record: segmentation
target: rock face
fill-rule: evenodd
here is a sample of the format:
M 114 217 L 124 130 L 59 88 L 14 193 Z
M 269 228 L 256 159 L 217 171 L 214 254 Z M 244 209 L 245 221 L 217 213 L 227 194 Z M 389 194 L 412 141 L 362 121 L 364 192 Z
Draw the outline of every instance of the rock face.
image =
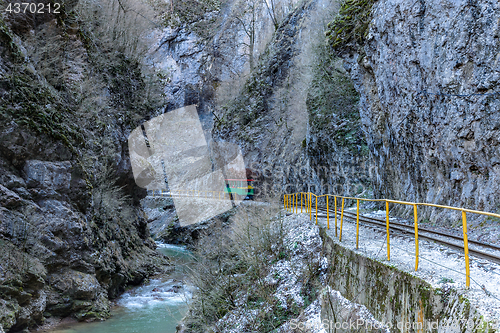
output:
M 214 125 L 214 131 L 219 138 L 237 143 L 242 147 L 247 165 L 256 175 L 257 197 L 276 198 L 287 192 L 310 191 L 317 193 L 359 193 L 368 188 L 368 169 L 364 135 L 360 130 L 357 107 L 358 97 L 349 78 L 338 61 L 325 52 L 324 32 L 327 22 L 333 18 L 338 8 L 337 2 L 319 0 L 301 3 L 281 21 L 266 50 L 261 56 L 258 63 L 240 91 L 231 101 L 217 110 L 217 120 Z
M 421 1 L 416 4 L 393 0 L 374 1 L 367 37 L 358 51 L 342 50 L 343 65 L 318 53 L 326 25 L 336 14 L 338 2 L 312 1 L 290 10 L 283 16 L 271 38 L 261 40 L 254 60 L 255 66 L 248 76 L 248 55 L 238 44 L 246 41 L 243 31 L 233 18 L 235 4 L 220 12 L 221 20 L 209 42 L 202 47 L 189 47 L 197 37 L 186 28 L 164 32 L 159 53 L 172 58 L 173 82 L 167 89 L 176 107 L 197 101 L 207 134 L 212 127 L 215 139 L 238 143 L 243 149 L 247 166 L 255 171 L 258 187 L 271 196 L 301 190 L 352 195 L 373 191 L 374 197 L 446 204 L 496 212 L 500 209 L 497 197 L 499 172 L 498 139 L 499 131 L 497 82 L 499 78 L 499 7 L 495 1 Z M 337 86 L 345 88 L 343 93 L 333 97 L 314 91 L 324 83 L 314 67 L 322 63 L 329 63 L 322 70 L 332 77 L 341 73 Z M 421 218 L 451 222 L 460 219 L 459 213 L 423 208 Z M 346 107 L 341 98 L 344 92 L 353 97 Z M 259 31 L 265 36 L 269 35 L 264 22 Z M 257 13 L 257 18 L 266 18 L 266 11 Z M 353 84 L 357 92 L 347 92 Z
M 175 207 L 171 198 L 151 197 L 149 196 L 141 200 L 141 203 L 145 213 L 151 235 L 154 239 L 169 244 L 175 244 L 191 246 L 195 246 L 196 242 L 201 238 L 212 234 L 213 230 L 217 230 L 229 224 L 229 219 L 234 213 L 234 209 L 227 211 L 212 218 L 199 223 L 182 226 L 175 212 Z
M 316 0 L 298 4 L 294 1 L 277 1 L 281 9 L 278 23 L 274 26 L 265 5 L 256 6 L 255 16 L 258 23 L 255 27 L 256 38 L 251 58 L 247 46 L 249 41 L 244 29 L 251 29 L 251 14 L 241 12 L 250 1 L 230 1 L 220 12 L 212 33 L 208 39 L 193 31 L 191 26 L 184 25 L 174 29 L 165 29 L 151 58 L 154 63 L 170 73 L 170 81 L 165 90 L 170 109 L 196 103 L 209 145 L 211 140 L 237 143 L 243 151 L 246 165 L 252 171 L 259 198 L 275 198 L 285 192 L 304 191 L 357 194 L 369 189 L 366 140 L 360 126 L 359 113 L 357 108 L 359 96 L 340 62 L 325 51 L 324 30 L 338 10 L 338 1 Z M 253 63 L 252 72 L 248 66 Z
M 414 3 L 395 0 L 379 0 L 373 7 L 369 32 L 362 54 L 345 55 L 346 65 L 361 95 L 360 112 L 374 166 L 371 177 L 376 196 L 461 206 L 497 212 L 500 204 L 498 197 L 500 171 L 498 141 L 500 130 L 498 83 L 500 76 L 500 8 L 497 1 L 421 1 Z M 441 217 L 457 220 L 459 216 L 435 210 L 425 213 L 434 220 Z
M 84 34 L 68 13 L 76 3 L 68 1 L 64 14 L 35 16 L 23 15 L 0 16 L 0 332 L 18 332 L 42 323 L 46 318 L 72 316 L 79 320 L 103 319 L 109 317 L 110 299 L 117 297 L 127 284 L 138 284 L 149 275 L 169 271 L 169 260 L 157 252 L 138 202 L 146 193 L 134 185 L 127 149 L 127 136 L 136 125 L 130 122 L 132 114 L 121 109 L 135 103 L 127 92 L 127 87 L 134 90 L 134 98 L 144 92 L 144 83 L 133 62 L 121 54 L 109 51 L 105 64 L 99 64 L 99 57 L 94 57 L 92 63 L 86 57 L 92 48 L 85 48 L 80 38 L 96 46 L 100 41 Z M 93 69 L 100 72 L 100 80 L 108 74 L 108 82 L 94 81 L 90 73 Z M 93 68 L 86 73 L 83 68 Z M 123 82 L 126 87 L 116 87 Z M 96 87 L 99 92 L 89 91 Z
M 78 166 L 73 159 L 63 161 L 31 159 L 17 161 L 17 169 L 5 155 L 17 147 L 23 147 L 34 138 L 31 132 L 18 128 L 12 136 L 17 136 L 15 148 L 9 141 L 0 143 L 0 171 L 3 185 L 0 185 L 0 267 L 0 325 L 13 331 L 42 322 L 44 317 L 73 315 L 81 321 L 109 316 L 109 299 L 116 297 L 126 284 L 136 284 L 149 275 L 161 271 L 167 261 L 157 253 L 147 231 L 145 220 L 140 218 L 131 221 L 111 220 L 105 225 L 98 225 L 78 207 L 85 202 L 89 203 L 88 190 L 84 180 L 79 177 Z M 58 145 L 47 138 L 37 138 L 49 145 Z M 31 156 L 27 148 L 27 158 L 41 158 L 41 156 Z

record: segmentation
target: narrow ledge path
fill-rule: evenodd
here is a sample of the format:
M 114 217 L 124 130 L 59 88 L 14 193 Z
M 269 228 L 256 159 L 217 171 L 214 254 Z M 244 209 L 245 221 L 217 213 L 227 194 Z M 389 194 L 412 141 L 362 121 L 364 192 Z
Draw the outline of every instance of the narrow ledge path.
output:
M 390 260 L 387 260 L 387 244 L 386 233 L 378 228 L 359 224 L 359 246 L 356 250 L 356 221 L 345 217 L 342 226 L 342 240 L 339 242 L 340 226 L 340 216 L 337 221 L 337 237 L 335 233 L 335 226 L 334 217 L 330 215 L 330 229 L 327 228 L 327 218 L 318 215 L 318 226 L 336 243 L 362 256 L 369 258 L 426 281 L 434 288 L 448 289 L 453 288 L 484 316 L 484 320 L 500 329 L 500 265 L 481 258 L 470 256 L 470 271 L 471 285 L 469 289 L 466 288 L 466 282 L 464 254 L 456 250 L 434 242 L 423 239 L 419 240 L 419 257 L 418 270 L 415 272 L 415 242 L 412 236 L 394 233 L 390 235 Z M 316 224 L 316 217 L 313 213 L 311 221 L 308 213 L 293 214 L 300 216 L 305 223 Z

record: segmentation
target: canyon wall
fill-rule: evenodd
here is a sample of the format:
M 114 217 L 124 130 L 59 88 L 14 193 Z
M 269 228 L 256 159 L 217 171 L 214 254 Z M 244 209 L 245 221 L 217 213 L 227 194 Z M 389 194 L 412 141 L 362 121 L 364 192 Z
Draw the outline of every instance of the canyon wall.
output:
M 347 50 L 337 46 L 333 51 L 343 53 L 345 64 L 360 94 L 360 114 L 370 153 L 370 160 L 374 162 L 371 179 L 376 196 L 465 207 L 496 212 L 500 209 L 498 196 L 500 171 L 498 142 L 500 133 L 498 82 L 500 75 L 500 7 L 497 1 L 454 1 L 440 0 L 411 2 L 392 0 L 381 0 L 374 3 L 366 38 L 360 47 Z M 454 223 L 461 218 L 458 214 L 437 209 L 425 211 L 426 218 Z
M 51 318 L 71 316 L 79 320 L 106 319 L 110 312 L 110 300 L 117 297 L 129 284 L 139 284 L 149 275 L 170 270 L 169 260 L 157 252 L 139 201 L 147 193 L 135 185 L 128 155 L 127 136 L 137 125 L 137 121 L 154 112 L 154 101 L 147 96 L 152 91 L 140 63 L 127 46 L 135 38 L 131 35 L 120 41 L 101 29 L 112 27 L 122 38 L 129 31 L 122 26 L 121 18 L 129 19 L 125 14 L 114 20 L 106 20 L 106 15 L 114 12 L 110 3 L 101 4 L 95 13 L 88 3 L 74 11 L 77 2 L 67 2 L 58 13 L 1 13 L 0 19 L 0 331 L 17 332 L 40 325 Z M 6 2 L 1 2 L 2 8 L 7 8 Z

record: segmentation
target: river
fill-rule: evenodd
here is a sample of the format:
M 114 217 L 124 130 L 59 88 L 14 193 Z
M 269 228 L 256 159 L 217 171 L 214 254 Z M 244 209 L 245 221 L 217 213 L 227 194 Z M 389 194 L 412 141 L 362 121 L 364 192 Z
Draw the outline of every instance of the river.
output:
M 172 259 L 176 265 L 175 271 L 163 277 L 157 277 L 140 286 L 129 289 L 114 301 L 115 305 L 111 308 L 111 317 L 105 321 L 100 321 L 89 323 L 77 323 L 62 325 L 51 331 L 53 333 L 175 333 L 177 326 L 187 310 L 187 303 L 192 295 L 192 287 L 186 284 L 186 266 L 192 261 L 190 252 L 183 247 L 179 246 L 158 243 L 158 251 Z

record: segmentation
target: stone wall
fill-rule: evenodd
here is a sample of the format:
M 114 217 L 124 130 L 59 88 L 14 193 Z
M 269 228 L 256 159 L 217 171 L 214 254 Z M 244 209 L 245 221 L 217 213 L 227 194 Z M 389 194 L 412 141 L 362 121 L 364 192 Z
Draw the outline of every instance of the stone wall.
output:
M 456 332 L 458 324 L 460 332 L 482 332 L 485 326 L 484 318 L 462 293 L 450 287 L 435 288 L 430 283 L 394 267 L 359 254 L 344 246 L 336 239 L 331 238 L 326 232 L 325 228 L 321 228 L 320 233 L 323 243 L 323 252 L 330 264 L 330 269 L 328 273 L 327 286 L 320 297 L 322 305 L 322 319 L 329 323 L 330 332 L 379 332 L 384 326 L 392 332 Z M 342 329 L 335 330 L 335 322 L 345 326 L 357 324 L 356 330 Z M 369 315 L 362 316 L 363 309 L 368 311 Z M 352 304 L 345 304 L 344 298 Z

